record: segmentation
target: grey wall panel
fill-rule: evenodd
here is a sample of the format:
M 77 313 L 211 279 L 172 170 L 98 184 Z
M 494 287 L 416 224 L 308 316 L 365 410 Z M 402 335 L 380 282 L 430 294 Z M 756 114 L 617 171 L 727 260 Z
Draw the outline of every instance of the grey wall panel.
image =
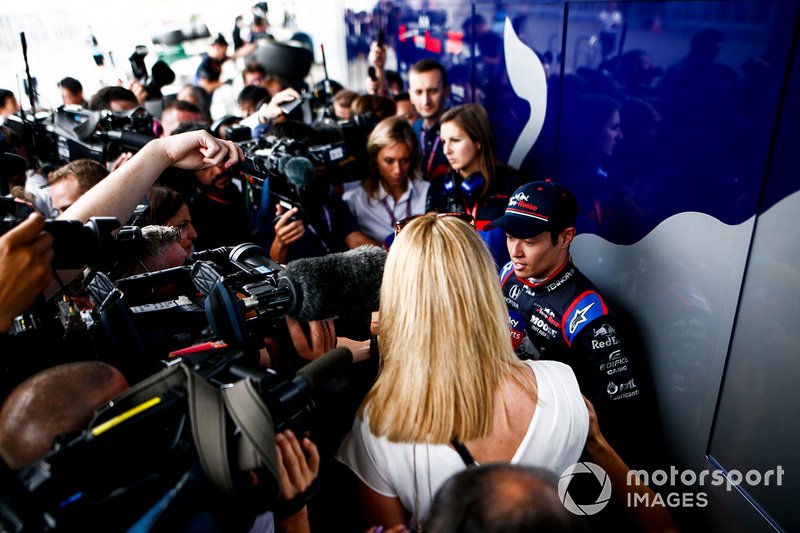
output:
M 760 512 L 758 508 L 747 501 L 741 492 L 735 488 L 728 490 L 724 485 L 707 487 L 706 491 L 708 504 L 706 508 L 707 514 L 706 521 L 714 530 L 729 533 L 772 533 L 782 530 L 775 526 Z M 715 469 L 716 465 L 707 460 L 705 466 L 710 472 Z
M 753 218 L 736 226 L 729 226 L 707 215 L 696 213 L 681 213 L 666 220 L 639 242 L 628 246 L 614 245 L 595 235 L 578 234 L 572 250 L 577 265 L 588 274 L 599 287 L 620 304 L 634 318 L 641 333 L 652 372 L 660 414 L 668 440 L 667 445 L 682 466 L 698 468 L 702 465 L 717 397 L 753 225 Z
M 796 511 L 796 496 L 800 481 L 800 455 L 796 452 L 800 436 L 797 423 L 800 418 L 800 359 L 800 330 L 797 319 L 800 315 L 800 234 L 795 230 L 800 210 L 800 193 L 795 193 L 759 217 L 750 260 L 711 445 L 710 454 L 727 469 L 763 471 L 781 466 L 785 472 L 781 486 L 774 485 L 749 487 L 749 492 L 777 522 L 788 530 L 800 530 L 800 516 Z

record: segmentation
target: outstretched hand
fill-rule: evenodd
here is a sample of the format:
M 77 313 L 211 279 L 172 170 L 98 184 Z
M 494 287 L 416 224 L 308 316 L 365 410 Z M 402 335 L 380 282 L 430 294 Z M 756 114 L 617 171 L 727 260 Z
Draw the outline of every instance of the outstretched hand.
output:
M 244 160 L 244 154 L 241 148 L 232 141 L 218 139 L 203 130 L 166 137 L 159 140 L 163 145 L 164 152 L 174 166 L 184 169 L 198 170 L 220 165 L 227 169 Z
M 288 330 L 295 348 L 299 356 L 307 360 L 312 361 L 327 353 L 335 348 L 337 341 L 334 324 L 332 320 L 308 321 L 309 331 L 308 337 L 299 322 L 287 315 L 286 319 Z

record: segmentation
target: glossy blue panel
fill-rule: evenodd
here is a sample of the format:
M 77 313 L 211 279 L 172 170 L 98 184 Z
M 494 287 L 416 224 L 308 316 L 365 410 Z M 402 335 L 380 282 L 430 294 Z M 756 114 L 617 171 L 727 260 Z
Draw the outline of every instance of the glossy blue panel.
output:
M 756 212 L 797 11 L 797 2 L 743 0 L 718 2 L 616 2 L 617 8 L 608 8 L 606 2 L 517 2 L 490 4 L 455 1 L 419 4 L 415 2 L 382 3 L 373 13 L 349 14 L 349 56 L 352 61 L 362 58 L 377 27 L 385 28 L 401 73 L 420 58 L 435 58 L 447 67 L 453 86 L 451 105 L 476 100 L 486 107 L 491 117 L 498 155 L 536 178 L 553 177 L 579 191 L 582 208 L 578 229 L 622 245 L 636 242 L 669 216 L 686 211 L 704 212 L 727 224 L 740 224 Z M 797 183 L 788 184 L 772 202 L 798 188 Z M 565 50 L 561 48 L 566 17 Z M 606 128 L 618 125 L 616 133 Z
M 559 178 L 579 192 L 582 208 L 578 231 L 595 233 L 617 244 L 635 243 L 669 216 L 686 211 L 703 212 L 731 226 L 745 221 L 756 213 L 797 7 L 787 2 L 731 2 L 619 3 L 619 24 L 605 27 L 597 21 L 605 5 L 598 3 L 568 3 L 566 72 L 562 80 L 563 102 L 558 160 Z

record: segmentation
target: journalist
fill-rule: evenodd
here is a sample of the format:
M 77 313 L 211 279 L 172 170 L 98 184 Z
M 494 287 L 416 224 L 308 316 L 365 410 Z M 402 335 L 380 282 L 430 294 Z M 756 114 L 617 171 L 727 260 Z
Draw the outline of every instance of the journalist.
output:
M 344 251 L 375 242 L 362 232 L 358 223 L 340 197 L 334 193 L 325 176 L 318 175 L 310 160 L 303 158 L 294 159 L 304 159 L 307 164 L 301 168 L 305 171 L 286 178 L 284 185 L 287 194 L 291 194 L 295 205 L 285 206 L 273 195 L 266 210 L 276 213 L 275 225 L 266 229 L 264 238 L 268 246 L 271 259 L 282 264 L 295 259 L 321 256 L 331 253 Z M 317 143 L 317 132 L 308 125 L 293 121 L 287 121 L 274 127 L 272 132 L 278 139 L 287 138 L 312 146 Z
M 488 250 L 465 216 L 426 214 L 402 225 L 387 258 L 380 294 L 380 372 L 337 456 L 358 476 L 365 511 L 370 522 L 390 527 L 401 523 L 418 526 L 424 521 L 436 490 L 451 476 L 471 464 L 504 461 L 539 466 L 558 474 L 578 460 L 588 432 L 589 417 L 573 373 L 564 363 L 519 361 L 508 340 L 507 317 L 501 292 L 495 281 L 495 270 Z
M 194 131 L 150 141 L 127 162 L 82 196 L 60 215 L 60 219 L 80 220 L 85 223 L 91 216 L 110 216 L 122 220 L 127 220 L 135 208 L 162 172 L 170 166 L 191 170 L 203 170 L 213 168 L 228 169 L 245 158 L 242 150 L 233 142 L 214 138 L 211 134 L 204 131 Z
M 370 158 L 370 173 L 361 183 L 359 187 L 345 192 L 343 198 L 360 225 L 363 232 L 376 242 L 384 242 L 394 235 L 394 229 L 397 221 L 424 213 L 429 184 L 421 179 L 419 146 L 412 129 L 402 117 L 391 117 L 381 121 L 370 134 L 366 147 Z

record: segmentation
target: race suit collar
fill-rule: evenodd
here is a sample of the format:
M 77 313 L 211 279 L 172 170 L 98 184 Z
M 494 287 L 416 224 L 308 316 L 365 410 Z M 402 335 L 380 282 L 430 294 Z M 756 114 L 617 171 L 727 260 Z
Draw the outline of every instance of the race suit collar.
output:
M 571 259 L 571 254 L 569 254 L 562 265 L 558 268 L 554 274 L 543 280 L 536 281 L 535 278 L 522 278 L 516 277 L 524 284 L 533 288 L 540 288 L 547 285 L 548 287 L 548 291 L 551 292 L 556 289 L 567 280 L 572 277 L 572 273 L 570 271 L 574 269 Z M 570 275 L 564 275 L 568 273 Z

